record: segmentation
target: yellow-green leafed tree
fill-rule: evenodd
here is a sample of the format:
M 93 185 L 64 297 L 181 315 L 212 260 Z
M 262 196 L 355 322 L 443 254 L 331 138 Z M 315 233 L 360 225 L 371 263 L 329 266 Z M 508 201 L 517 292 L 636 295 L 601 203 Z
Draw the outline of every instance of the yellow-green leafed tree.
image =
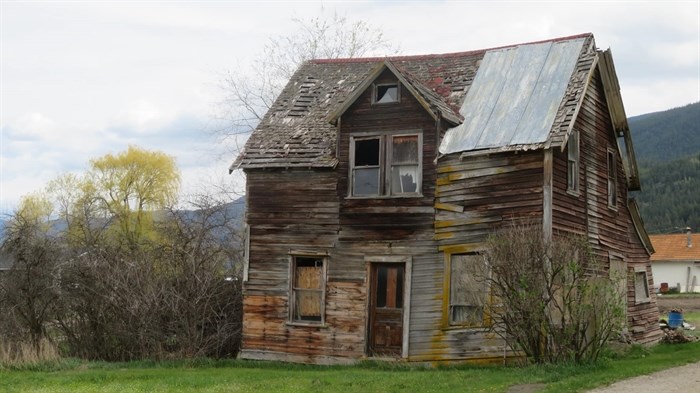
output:
M 16 212 L 13 217 L 13 221 L 23 221 L 23 223 L 29 225 L 37 230 L 44 232 L 49 230 L 50 221 L 53 210 L 52 202 L 44 194 L 38 193 L 33 193 L 22 197 Z
M 89 179 L 93 183 L 95 195 L 105 213 L 112 221 L 111 228 L 120 240 L 125 241 L 128 246 L 135 247 L 143 239 L 155 237 L 152 227 L 153 211 L 171 206 L 176 202 L 180 183 L 180 175 L 173 157 L 158 151 L 149 151 L 131 145 L 126 151 L 116 154 L 109 154 L 90 161 Z

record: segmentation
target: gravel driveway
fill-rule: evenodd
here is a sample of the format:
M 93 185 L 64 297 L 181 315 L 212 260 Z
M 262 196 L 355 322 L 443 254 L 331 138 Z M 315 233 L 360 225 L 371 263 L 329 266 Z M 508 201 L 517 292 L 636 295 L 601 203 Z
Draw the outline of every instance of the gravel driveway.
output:
M 617 393 L 640 392 L 671 393 L 681 393 L 700 392 L 700 362 L 665 370 L 651 374 L 620 381 L 606 387 L 589 391 L 589 393 Z

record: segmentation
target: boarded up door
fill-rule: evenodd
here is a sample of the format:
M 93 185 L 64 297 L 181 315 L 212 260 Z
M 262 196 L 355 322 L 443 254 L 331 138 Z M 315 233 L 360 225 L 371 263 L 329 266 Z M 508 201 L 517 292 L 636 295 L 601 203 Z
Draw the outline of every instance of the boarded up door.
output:
M 369 318 L 370 322 L 369 331 L 369 345 L 368 352 L 370 356 L 401 356 L 402 349 L 403 327 L 404 275 L 405 264 L 401 263 L 373 263 L 371 267 L 371 281 Z

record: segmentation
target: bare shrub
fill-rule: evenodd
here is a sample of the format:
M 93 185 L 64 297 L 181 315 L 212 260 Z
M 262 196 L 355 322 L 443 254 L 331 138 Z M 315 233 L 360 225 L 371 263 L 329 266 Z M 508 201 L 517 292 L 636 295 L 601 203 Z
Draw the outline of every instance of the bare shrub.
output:
M 237 222 L 224 204 L 212 205 L 192 211 L 172 211 L 162 213 L 155 226 L 156 240 L 142 243 L 138 248 L 125 248 L 118 245 L 102 244 L 91 247 L 67 264 L 62 273 L 62 290 L 68 303 L 58 321 L 72 355 L 93 359 L 126 360 L 149 358 L 214 357 L 235 356 L 240 345 L 241 315 L 241 289 L 238 274 L 240 242 L 235 239 L 238 234 Z
M 2 256 L 13 263 L 10 270 L 0 272 L 0 314 L 3 320 L 0 324 L 0 339 L 31 343 L 36 351 L 40 350 L 41 342 L 50 337 L 47 333 L 47 325 L 54 317 L 60 306 L 58 301 L 59 293 L 56 283 L 57 263 L 62 252 L 55 239 L 47 232 L 47 228 L 35 217 L 25 212 L 18 212 L 9 222 L 4 231 L 3 241 L 1 246 Z
M 510 226 L 489 239 L 486 255 L 490 264 L 491 274 L 488 279 L 495 300 L 489 305 L 495 332 L 499 334 L 514 348 L 522 350 L 529 358 L 538 363 L 568 361 L 583 362 L 596 360 L 610 338 L 616 335 L 623 327 L 624 297 L 617 291 L 616 278 L 610 277 L 604 265 L 598 261 L 585 238 L 562 234 L 550 242 L 544 240 L 542 228 L 536 225 Z

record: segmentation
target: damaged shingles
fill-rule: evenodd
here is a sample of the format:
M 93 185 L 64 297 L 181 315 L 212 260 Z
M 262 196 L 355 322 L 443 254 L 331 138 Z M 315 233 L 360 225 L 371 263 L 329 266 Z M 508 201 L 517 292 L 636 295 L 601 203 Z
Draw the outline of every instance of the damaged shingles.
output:
M 337 163 L 335 156 L 336 128 L 327 122 L 328 115 L 347 100 L 381 59 L 354 59 L 350 61 L 309 61 L 299 68 L 249 139 L 243 152 L 234 163 L 232 167 L 279 167 L 295 166 L 334 167 Z M 460 107 L 474 79 L 486 50 L 452 54 L 388 58 L 417 81 L 416 86 L 421 86 L 421 94 L 444 106 L 442 110 L 454 111 Z M 581 53 L 575 74 L 566 96 L 559 107 L 549 143 L 556 145 L 561 144 L 568 126 L 572 119 L 586 79 L 574 79 L 590 70 L 595 54 L 594 45 L 585 46 L 590 53 Z M 270 159 L 268 154 L 274 155 L 275 159 Z

